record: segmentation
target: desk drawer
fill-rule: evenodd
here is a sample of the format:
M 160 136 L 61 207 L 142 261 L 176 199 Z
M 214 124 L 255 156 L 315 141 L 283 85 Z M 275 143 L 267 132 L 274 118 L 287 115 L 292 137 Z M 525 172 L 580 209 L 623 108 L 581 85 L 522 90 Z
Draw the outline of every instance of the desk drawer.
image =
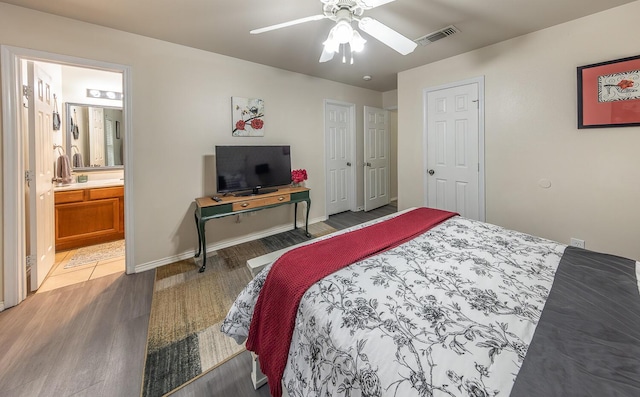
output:
M 245 210 L 277 204 L 286 202 L 290 201 L 290 194 L 285 194 L 263 198 L 258 198 L 237 202 L 233 203 L 233 211 L 238 211 Z
M 309 200 L 309 191 L 302 191 L 304 192 L 299 192 L 291 193 L 291 200 Z
M 221 205 L 216 205 L 204 207 L 198 207 L 200 210 L 200 215 L 203 217 L 209 217 L 233 212 L 232 204 L 219 204 Z

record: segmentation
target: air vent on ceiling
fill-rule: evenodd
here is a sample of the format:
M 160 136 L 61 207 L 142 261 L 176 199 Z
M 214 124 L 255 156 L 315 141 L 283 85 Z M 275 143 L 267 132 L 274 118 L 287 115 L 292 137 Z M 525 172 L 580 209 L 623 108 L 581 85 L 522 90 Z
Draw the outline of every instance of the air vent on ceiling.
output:
M 425 46 L 441 39 L 445 38 L 454 34 L 459 33 L 459 31 L 454 25 L 450 25 L 446 27 L 435 32 L 433 32 L 415 40 L 415 42 L 423 46 Z

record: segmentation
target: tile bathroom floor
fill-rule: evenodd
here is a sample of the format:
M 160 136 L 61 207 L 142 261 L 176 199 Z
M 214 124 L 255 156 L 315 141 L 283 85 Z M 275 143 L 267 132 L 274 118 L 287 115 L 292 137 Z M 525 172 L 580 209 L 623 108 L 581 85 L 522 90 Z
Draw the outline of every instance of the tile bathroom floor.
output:
M 125 257 L 124 255 L 107 258 L 98 261 L 75 267 L 64 269 L 65 264 L 73 257 L 77 250 L 69 250 L 67 251 L 56 252 L 54 265 L 44 281 L 36 293 L 40 293 L 82 282 L 117 273 L 123 273 L 125 270 Z

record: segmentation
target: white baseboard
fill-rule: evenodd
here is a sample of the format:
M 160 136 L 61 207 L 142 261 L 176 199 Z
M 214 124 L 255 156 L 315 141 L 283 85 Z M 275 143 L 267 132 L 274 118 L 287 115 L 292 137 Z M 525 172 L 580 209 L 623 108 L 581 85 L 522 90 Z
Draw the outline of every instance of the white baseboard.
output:
M 282 226 L 275 227 L 239 237 L 220 241 L 213 244 L 209 244 L 206 249 L 207 255 L 218 250 L 239 244 L 255 240 L 291 230 L 291 225 L 280 225 Z M 193 258 L 197 250 L 190 250 L 182 253 L 141 264 L 135 266 L 135 273 L 138 273 L 154 269 L 158 267 L 179 261 Z M 325 221 L 327 217 L 319 217 L 309 220 L 309 225 L 316 223 Z

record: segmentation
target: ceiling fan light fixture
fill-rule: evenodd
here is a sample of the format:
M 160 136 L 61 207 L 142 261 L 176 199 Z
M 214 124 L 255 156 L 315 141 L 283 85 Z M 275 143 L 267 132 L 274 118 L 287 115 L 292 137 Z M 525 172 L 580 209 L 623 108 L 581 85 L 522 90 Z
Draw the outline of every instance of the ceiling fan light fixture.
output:
M 354 30 L 348 21 L 344 20 L 340 20 L 331 30 L 333 34 L 334 40 L 341 44 L 346 44 L 352 39 Z
M 357 52 L 361 52 L 364 48 L 366 41 L 359 33 L 357 30 L 353 30 L 352 39 L 351 37 L 350 44 L 351 50 Z
M 324 50 L 328 52 L 338 52 L 340 43 L 334 39 L 333 31 L 331 31 L 327 39 L 323 44 L 324 46 Z

